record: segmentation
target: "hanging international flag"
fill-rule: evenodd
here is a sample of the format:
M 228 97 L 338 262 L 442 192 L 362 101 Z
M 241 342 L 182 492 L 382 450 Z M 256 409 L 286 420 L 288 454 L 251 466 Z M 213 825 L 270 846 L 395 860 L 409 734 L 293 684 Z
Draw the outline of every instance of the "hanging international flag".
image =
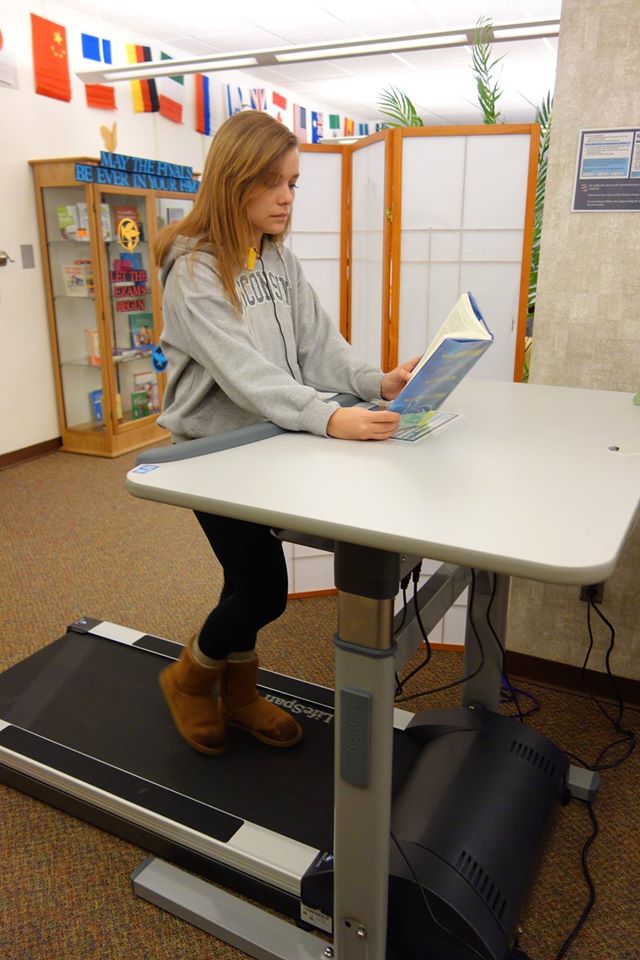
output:
M 176 123 L 182 123 L 184 96 L 184 75 L 172 75 L 158 78 L 157 83 L 159 103 L 159 111 L 161 115 Z M 159 56 L 163 60 L 173 59 L 162 51 Z
M 209 77 L 204 74 L 195 74 L 195 83 L 196 115 L 195 130 L 201 134 L 210 135 L 212 131 L 211 90 L 212 85 Z
M 369 123 L 358 123 L 358 136 L 369 136 Z
M 340 126 L 340 119 L 339 115 L 329 114 L 329 128 L 331 132 L 332 137 L 336 137 L 339 136 Z
M 283 113 L 287 110 L 287 99 L 276 91 L 272 91 L 271 96 L 271 102 L 269 106 L 269 113 L 279 121 L 283 123 L 284 119 Z
M 267 111 L 267 101 L 266 90 L 263 88 L 254 88 L 249 91 L 250 97 L 250 105 L 253 110 L 262 111 Z
M 137 80 L 131 81 L 131 88 L 134 112 L 157 112 L 159 108 L 159 100 L 155 80 Z M 131 64 L 148 62 L 152 61 L 151 47 L 132 44 L 125 44 L 127 63 Z
M 307 129 L 307 112 L 305 108 L 295 104 L 293 106 L 293 115 L 294 119 L 293 126 L 293 131 L 299 142 L 304 143 L 308 142 Z
M 17 88 L 18 86 L 14 55 L 9 46 L 5 34 L 0 29 L 0 87 L 11 88 Z
M 35 84 L 36 93 L 56 99 L 67 101 L 71 101 L 71 90 L 65 27 L 31 13 L 32 42 Z
M 323 115 L 319 112 L 311 111 L 311 118 L 312 143 L 320 143 L 323 138 Z
M 226 105 L 227 116 L 230 117 L 244 109 L 250 106 L 249 98 L 241 86 L 237 86 L 225 85 Z
M 95 68 L 96 63 L 112 64 L 111 45 L 109 40 L 82 33 L 81 38 L 82 56 L 87 69 Z M 87 106 L 101 109 L 116 110 L 115 93 L 114 87 L 101 84 L 85 84 L 85 91 Z
M 354 120 L 349 118 L 345 117 L 344 122 L 344 136 L 354 136 Z

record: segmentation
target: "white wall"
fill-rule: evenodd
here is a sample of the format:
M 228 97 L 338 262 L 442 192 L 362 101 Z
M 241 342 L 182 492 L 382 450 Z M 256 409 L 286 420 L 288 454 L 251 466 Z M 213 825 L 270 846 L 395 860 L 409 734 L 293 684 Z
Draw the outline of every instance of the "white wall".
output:
M 6 49 L 14 51 L 19 89 L 0 87 L 0 250 L 6 250 L 15 261 L 0 269 L 0 455 L 51 440 L 60 434 L 57 414 L 32 175 L 28 160 L 80 156 L 98 157 L 104 146 L 99 126 L 117 124 L 117 152 L 184 164 L 201 171 L 211 139 L 195 132 L 194 77 L 186 75 L 184 121 L 180 126 L 157 114 L 133 114 L 129 83 L 115 84 L 117 111 L 105 111 L 87 108 L 83 85 L 73 74 L 84 66 L 80 56 L 80 32 L 111 39 L 115 63 L 124 63 L 122 51 L 125 43 L 149 44 L 156 59 L 160 49 L 146 37 L 129 33 L 105 21 L 83 15 L 61 3 L 34 0 L 29 4 L 14 0 L 0 0 L 0 24 Z M 34 94 L 30 13 L 64 25 L 67 30 L 72 96 L 69 103 Z M 214 129 L 225 118 L 223 110 L 223 83 L 231 82 L 271 89 L 257 78 L 235 73 L 217 74 L 214 83 Z M 32 245 L 35 256 L 35 269 L 21 268 L 20 245 Z M 186 52 L 164 45 L 164 52 L 181 57 Z M 314 104 L 313 109 L 327 109 L 321 104 Z

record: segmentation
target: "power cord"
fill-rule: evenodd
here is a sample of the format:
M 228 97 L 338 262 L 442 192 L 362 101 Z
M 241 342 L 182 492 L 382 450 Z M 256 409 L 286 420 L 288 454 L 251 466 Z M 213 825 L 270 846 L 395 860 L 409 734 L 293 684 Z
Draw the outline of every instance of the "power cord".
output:
M 582 684 L 589 697 L 614 729 L 621 736 L 603 747 L 598 753 L 592 764 L 568 751 L 564 751 L 567 756 L 585 768 L 594 771 L 608 770 L 619 766 L 629 758 L 636 746 L 636 736 L 634 731 L 623 726 L 624 706 L 610 663 L 615 644 L 615 629 L 594 600 L 592 594 L 587 593 L 587 624 L 589 636 L 589 644 L 581 670 Z M 594 638 L 591 614 L 593 610 L 609 630 L 609 643 L 605 657 L 606 672 L 610 680 L 617 706 L 617 716 L 612 716 L 587 687 L 586 670 L 594 643 Z M 585 805 L 591 821 L 592 831 L 583 846 L 581 858 L 584 879 L 589 891 L 589 898 L 573 929 L 562 945 L 555 960 L 562 960 L 583 927 L 596 901 L 596 888 L 590 873 L 588 863 L 588 853 L 599 832 L 599 826 L 592 802 L 582 801 Z M 604 758 L 612 749 L 621 744 L 626 744 L 627 748 L 616 760 L 605 762 Z
M 485 665 L 485 653 L 481 639 L 471 613 L 476 589 L 476 572 L 471 569 L 471 581 L 468 617 L 481 659 L 475 669 L 457 680 L 413 694 L 400 696 L 397 692 L 395 699 L 396 703 L 406 702 L 418 698 L 447 690 L 465 683 L 479 674 Z M 404 678 L 399 683 L 399 689 L 401 693 L 407 681 L 428 663 L 431 657 L 431 646 L 424 630 L 417 606 L 417 599 L 415 599 L 418 622 L 427 646 L 425 660 L 415 668 Z
M 583 845 L 581 860 L 584 879 L 589 891 L 589 898 L 578 920 L 569 935 L 565 940 L 556 956 L 555 960 L 563 960 L 571 946 L 583 927 L 596 901 L 596 888 L 590 873 L 588 863 L 588 853 L 599 832 L 599 825 L 591 802 L 581 801 L 587 809 L 592 825 L 592 832 Z
M 413 868 L 405 851 L 391 829 L 390 835 L 395 845 L 403 859 L 419 891 L 431 921 L 437 928 L 451 937 L 474 955 L 482 960 L 486 960 L 486 955 L 481 953 L 474 947 L 440 921 L 435 915 L 422 885 Z
M 611 670 L 611 658 L 615 645 L 615 628 L 602 612 L 592 597 L 588 595 L 587 602 L 587 624 L 589 636 L 589 644 L 581 670 L 582 686 L 598 709 L 620 737 L 605 745 L 599 752 L 594 761 L 590 763 L 565 750 L 565 754 L 585 768 L 594 771 L 613 769 L 628 760 L 636 746 L 636 736 L 634 731 L 623 726 L 624 706 L 615 678 Z M 617 716 L 613 717 L 588 688 L 586 671 L 594 644 L 594 637 L 591 616 L 593 610 L 609 630 L 609 642 L 605 657 L 605 666 L 617 705 Z M 603 762 L 606 755 L 619 744 L 627 744 L 626 749 L 617 760 Z

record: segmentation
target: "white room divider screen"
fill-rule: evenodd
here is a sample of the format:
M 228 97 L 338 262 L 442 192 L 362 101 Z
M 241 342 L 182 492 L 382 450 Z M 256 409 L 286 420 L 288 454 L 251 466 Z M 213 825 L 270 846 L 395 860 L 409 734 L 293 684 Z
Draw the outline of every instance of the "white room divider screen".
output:
M 538 125 L 497 125 L 460 128 L 412 128 L 395 131 L 394 172 L 392 195 L 392 259 L 393 279 L 388 366 L 423 352 L 459 295 L 466 290 L 473 292 L 495 337 L 495 343 L 469 375 L 487 379 L 521 379 L 522 375 L 538 149 Z
M 458 127 L 424 127 L 387 130 L 350 145 L 304 145 L 301 149 L 301 177 L 289 242 L 332 319 L 362 357 L 386 369 L 423 352 L 458 296 L 468 289 L 474 294 L 495 336 L 495 344 L 469 375 L 491 379 L 522 379 L 539 135 L 537 124 Z M 332 556 L 296 545 L 286 545 L 291 594 L 323 592 L 333 588 Z M 463 643 L 466 595 L 461 596 L 430 638 L 435 642 Z M 424 577 L 431 575 L 435 565 L 424 564 Z

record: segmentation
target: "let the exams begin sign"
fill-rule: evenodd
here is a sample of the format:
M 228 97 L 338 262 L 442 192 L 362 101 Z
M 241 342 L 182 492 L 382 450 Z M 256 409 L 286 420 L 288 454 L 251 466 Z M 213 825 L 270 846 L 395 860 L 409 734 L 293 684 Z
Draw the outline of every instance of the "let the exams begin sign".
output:
M 196 193 L 199 188 L 199 181 L 193 179 L 193 172 L 191 167 L 143 158 L 101 151 L 99 165 L 75 163 L 75 176 L 77 181 L 85 183 L 93 183 L 141 189 L 188 193 Z

